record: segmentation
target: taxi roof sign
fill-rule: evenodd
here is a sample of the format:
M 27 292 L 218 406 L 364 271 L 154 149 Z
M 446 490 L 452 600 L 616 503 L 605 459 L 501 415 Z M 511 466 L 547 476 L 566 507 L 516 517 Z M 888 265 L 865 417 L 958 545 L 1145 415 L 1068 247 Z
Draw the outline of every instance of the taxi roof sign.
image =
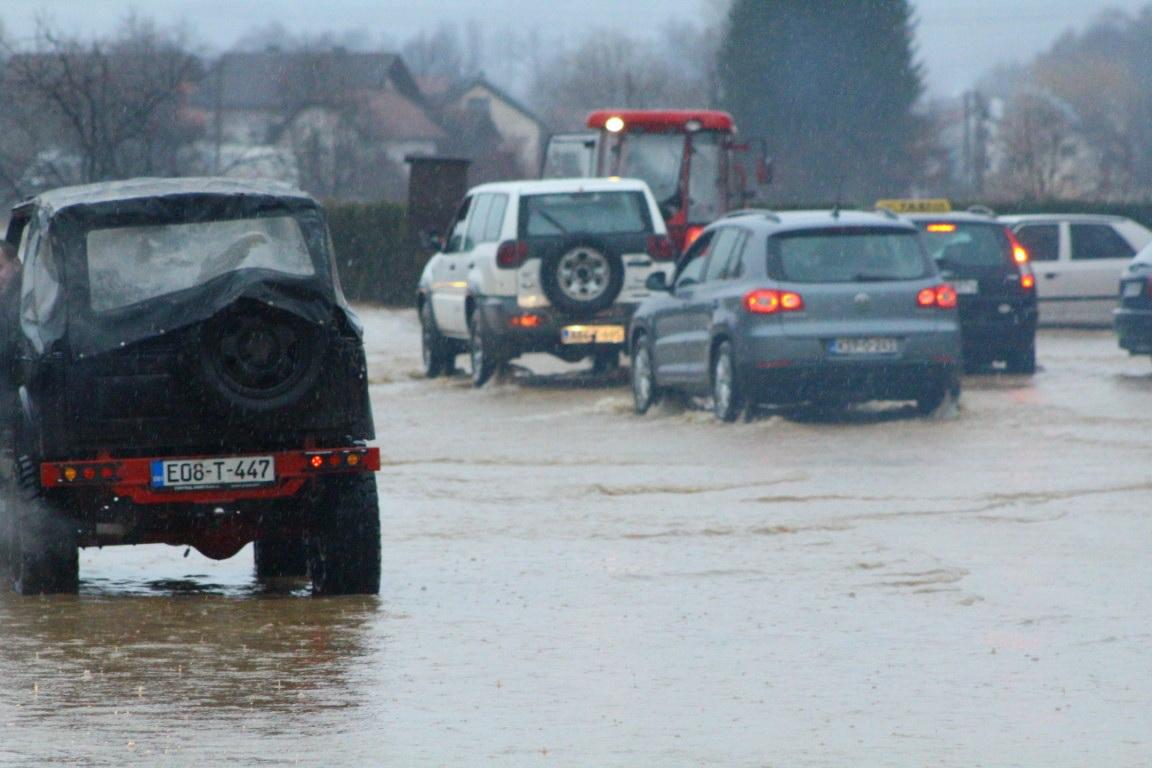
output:
M 875 208 L 888 210 L 894 213 L 948 213 L 952 211 L 952 207 L 948 199 L 939 198 L 937 199 L 894 199 L 878 200 L 875 204 Z

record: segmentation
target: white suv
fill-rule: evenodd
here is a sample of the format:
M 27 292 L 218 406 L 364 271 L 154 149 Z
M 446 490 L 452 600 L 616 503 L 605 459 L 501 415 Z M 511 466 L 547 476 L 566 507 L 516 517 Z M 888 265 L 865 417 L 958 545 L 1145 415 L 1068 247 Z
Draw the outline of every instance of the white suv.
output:
M 456 354 L 467 351 L 471 358 L 473 384 L 481 387 L 504 363 L 527 352 L 548 352 L 572 363 L 592 356 L 596 369 L 615 367 L 625 343 L 627 325 L 638 303 L 649 295 L 645 280 L 654 272 L 672 273 L 677 255 L 655 200 L 645 182 L 629 179 L 564 179 L 486 184 L 472 189 L 465 197 L 439 250 L 426 265 L 419 283 L 417 301 L 421 321 L 425 372 L 430 378 L 453 371 Z

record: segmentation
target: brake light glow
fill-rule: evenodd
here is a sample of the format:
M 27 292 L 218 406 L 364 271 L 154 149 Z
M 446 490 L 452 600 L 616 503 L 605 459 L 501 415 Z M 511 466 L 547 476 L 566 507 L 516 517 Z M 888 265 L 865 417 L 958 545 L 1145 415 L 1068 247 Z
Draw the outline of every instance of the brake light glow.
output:
M 674 245 L 668 237 L 657 235 L 648 236 L 647 245 L 647 254 L 655 261 L 673 261 L 676 257 L 676 250 Z
M 533 314 L 513 315 L 509 320 L 509 324 L 514 327 L 523 328 L 538 328 L 541 324 L 541 316 Z
M 744 308 L 751 314 L 774 314 L 778 312 L 788 312 L 803 311 L 804 303 L 802 296 L 795 292 L 764 289 L 757 289 L 746 294 L 743 301 Z
M 939 285 L 922 289 L 917 295 L 916 304 L 922 308 L 954 309 L 957 305 L 957 294 L 954 288 L 947 284 Z
M 1029 273 L 1021 275 L 1020 281 L 1021 289 L 1028 290 L 1034 289 L 1035 285 L 1035 278 L 1033 274 Z
M 949 223 L 933 223 L 927 225 L 926 230 L 930 233 L 954 233 L 957 228 L 955 224 Z
M 496 260 L 498 267 L 506 269 L 516 269 L 522 266 L 528 257 L 529 250 L 527 242 L 509 240 L 501 243 L 498 247 L 496 256 Z
M 684 248 L 686 249 L 692 245 L 699 237 L 703 231 L 704 228 L 700 226 L 692 226 L 687 229 L 685 237 L 685 243 Z
M 1030 260 L 1030 255 L 1013 232 L 1010 230 L 1006 229 L 1005 232 L 1009 240 L 1012 250 L 1013 261 L 1018 265 L 1022 265 L 1027 264 Z

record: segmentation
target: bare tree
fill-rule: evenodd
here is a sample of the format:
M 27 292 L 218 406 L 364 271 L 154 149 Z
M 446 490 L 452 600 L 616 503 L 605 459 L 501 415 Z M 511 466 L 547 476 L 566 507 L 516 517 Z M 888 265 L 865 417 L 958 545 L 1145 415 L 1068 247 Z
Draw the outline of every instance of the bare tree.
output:
M 552 125 L 560 129 L 580 127 L 585 112 L 600 107 L 621 107 L 648 108 L 673 106 L 702 107 L 710 105 L 711 99 L 708 71 L 712 64 L 711 57 L 702 56 L 699 61 L 671 63 L 666 55 L 664 44 L 638 39 L 622 33 L 600 31 L 589 36 L 575 49 L 562 51 L 545 64 L 538 73 L 533 89 L 535 103 Z M 670 32 L 669 38 L 687 50 L 684 27 Z
M 1037 200 L 1066 196 L 1072 189 L 1075 180 L 1070 164 L 1078 149 L 1075 141 L 1073 117 L 1067 107 L 1046 94 L 1031 92 L 1019 92 L 1009 104 L 999 127 L 997 146 L 1000 156 L 1000 179 L 1004 191 Z
M 40 148 L 35 159 L 48 168 L 52 183 L 83 182 L 145 174 L 173 175 L 180 172 L 182 152 L 196 136 L 196 126 L 184 109 L 187 92 L 200 73 L 199 61 L 189 52 L 182 33 L 162 31 L 149 21 L 130 15 L 114 38 L 87 42 L 63 36 L 48 27 L 41 27 L 30 50 L 8 50 L 4 82 L 6 105 L 23 136 L 34 137 Z

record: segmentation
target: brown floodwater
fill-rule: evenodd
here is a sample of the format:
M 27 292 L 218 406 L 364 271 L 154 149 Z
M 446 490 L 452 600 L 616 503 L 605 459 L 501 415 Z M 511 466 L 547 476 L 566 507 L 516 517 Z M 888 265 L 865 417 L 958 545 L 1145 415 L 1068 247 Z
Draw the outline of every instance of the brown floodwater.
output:
M 1147 551 L 1152 535 L 1152 365 L 1121 355 L 1109 333 L 1044 332 L 1037 377 L 967 376 L 961 408 L 952 418 L 924 421 L 905 408 L 863 408 L 843 414 L 769 413 L 747 423 L 720 426 L 704 411 L 668 406 L 635 418 L 623 380 L 599 382 L 540 358 L 507 382 L 473 392 L 465 379 L 419 380 L 418 328 L 410 313 L 366 312 L 375 411 L 384 467 L 379 476 L 384 536 L 383 587 L 376 598 L 312 599 L 303 581 L 261 584 L 252 577 L 251 549 L 219 564 L 171 546 L 84 551 L 78 597 L 0 598 L 0 765 L 7 766 L 449 766 L 482 764 L 518 766 L 1141 766 L 1152 764 L 1151 566 Z

